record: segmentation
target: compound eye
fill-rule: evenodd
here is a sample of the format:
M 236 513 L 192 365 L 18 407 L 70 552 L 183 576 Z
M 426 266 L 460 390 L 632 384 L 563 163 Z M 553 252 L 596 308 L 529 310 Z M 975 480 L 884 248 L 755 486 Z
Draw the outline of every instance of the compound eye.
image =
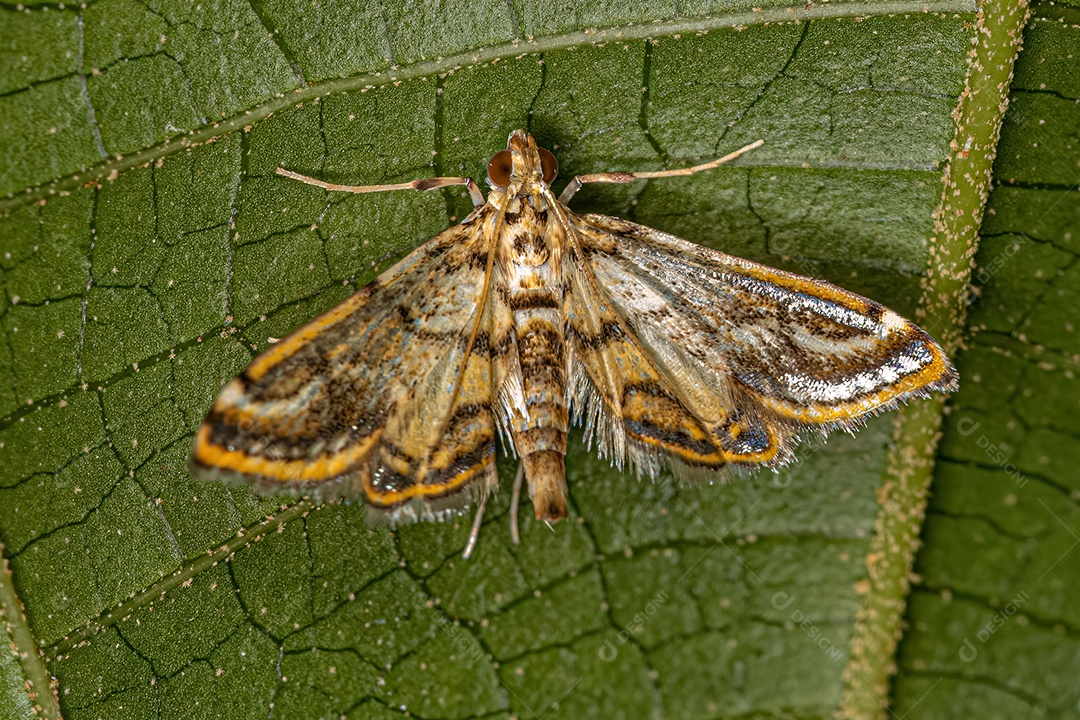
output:
M 489 162 L 487 172 L 488 177 L 492 184 L 499 187 L 505 187 L 509 185 L 512 171 L 512 158 L 510 150 L 505 149 L 496 153 Z
M 538 148 L 541 165 L 543 180 L 546 184 L 550 184 L 558 176 L 558 162 L 553 153 L 543 148 Z

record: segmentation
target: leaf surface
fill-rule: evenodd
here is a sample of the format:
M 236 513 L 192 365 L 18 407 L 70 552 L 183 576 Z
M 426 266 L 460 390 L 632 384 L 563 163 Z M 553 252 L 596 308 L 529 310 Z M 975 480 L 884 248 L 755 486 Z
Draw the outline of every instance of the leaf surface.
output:
M 891 438 L 892 416 L 877 417 L 858 435 L 803 449 L 797 466 L 712 487 L 640 482 L 606 466 L 572 437 L 568 464 L 572 519 L 551 529 L 523 515 L 523 545 L 509 544 L 507 500 L 514 462 L 500 458 L 504 489 L 490 506 L 475 558 L 460 560 L 471 518 L 389 532 L 368 526 L 358 505 L 316 507 L 190 479 L 184 468 L 194 431 L 220 387 L 271 342 L 344 298 L 471 208 L 462 191 L 335 196 L 274 176 L 279 165 L 342 183 L 379 183 L 458 173 L 478 178 L 511 129 L 525 127 L 560 158 L 561 184 L 580 172 L 666 168 L 712 158 L 761 137 L 767 144 L 735 165 L 701 176 L 582 190 L 574 208 L 621 216 L 728 252 L 838 283 L 914 317 L 966 71 L 976 5 L 965 3 L 842 2 L 814 5 L 708 3 L 548 5 L 523 2 L 459 4 L 438 16 L 419 3 L 150 2 L 99 0 L 86 6 L 0 7 L 0 324 L 0 533 L 11 582 L 57 689 L 53 709 L 67 717 L 521 717 L 828 717 L 840 706 Z M 933 500 L 893 698 L 897 712 L 958 714 L 967 704 L 989 714 L 995 692 L 1064 717 L 1077 702 L 1071 614 L 1078 554 L 1062 556 L 1078 528 L 1068 446 L 1075 421 L 1070 282 L 1077 231 L 1077 79 L 1066 58 L 1077 39 L 1075 6 L 1038 6 L 1017 71 L 979 262 L 971 330 L 982 330 L 959 357 L 963 388 L 945 422 Z M 1020 590 L 1031 597 L 970 664 L 957 660 L 961 644 Z M 30 718 L 26 663 L 0 661 L 0 706 Z M 1059 654 L 1058 676 L 1020 666 L 1015 651 Z M 980 444 L 983 435 L 1005 452 L 999 463 Z

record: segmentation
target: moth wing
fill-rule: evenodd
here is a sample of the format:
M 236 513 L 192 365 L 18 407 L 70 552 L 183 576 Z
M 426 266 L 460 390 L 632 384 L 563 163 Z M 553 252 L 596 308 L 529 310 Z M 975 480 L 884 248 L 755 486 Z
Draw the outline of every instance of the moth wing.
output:
M 714 467 L 725 464 L 774 466 L 788 461 L 800 434 L 852 427 L 867 417 L 903 400 L 957 387 L 957 374 L 940 347 L 920 328 L 879 304 L 835 286 L 733 257 L 630 222 L 604 216 L 568 214 L 574 233 L 571 264 L 580 264 L 573 283 L 571 314 L 586 316 L 585 304 L 597 304 L 596 318 L 568 318 L 578 337 L 572 345 L 581 370 L 578 403 L 601 443 L 617 451 L 621 433 L 647 444 L 627 447 L 624 454 L 637 465 L 647 465 L 655 452 L 691 467 Z M 649 364 L 669 399 L 639 410 L 627 402 L 627 388 L 634 388 L 634 375 L 623 379 L 624 370 Z M 669 444 L 646 441 L 640 428 L 651 428 L 654 435 L 668 434 Z M 609 412 L 618 420 L 604 424 L 599 418 Z
M 572 251 L 564 271 L 565 284 L 564 299 L 565 336 L 570 373 L 569 391 L 571 410 L 576 423 L 584 423 L 587 444 L 596 442 L 601 457 L 610 457 L 619 468 L 628 463 L 640 473 L 655 476 L 667 459 L 680 476 L 692 475 L 692 468 L 720 468 L 732 462 L 707 426 L 707 418 L 692 411 L 681 394 L 680 380 L 668 375 L 627 321 L 618 315 L 607 291 L 600 287 L 588 269 L 575 264 Z
M 494 433 L 491 410 L 491 362 L 482 338 L 489 325 L 483 302 L 488 245 L 481 216 L 436 236 L 341 304 L 269 348 L 222 390 L 197 434 L 190 467 L 199 476 L 252 482 L 268 492 L 315 492 L 324 495 L 364 498 L 371 507 L 387 512 L 391 522 L 433 518 L 471 499 L 474 478 L 486 477 L 479 491 L 486 493 L 494 472 Z M 479 315 L 478 340 L 472 337 Z

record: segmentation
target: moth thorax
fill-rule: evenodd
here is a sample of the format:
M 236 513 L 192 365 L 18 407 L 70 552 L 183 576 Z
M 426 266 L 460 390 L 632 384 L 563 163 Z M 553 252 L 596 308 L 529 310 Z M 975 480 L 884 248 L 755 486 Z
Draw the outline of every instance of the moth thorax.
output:
M 534 267 L 542 265 L 548 262 L 552 253 L 552 247 L 545 231 L 544 213 L 531 213 L 532 217 L 520 220 L 511 228 L 507 236 L 509 241 L 510 255 L 514 263 L 521 266 Z

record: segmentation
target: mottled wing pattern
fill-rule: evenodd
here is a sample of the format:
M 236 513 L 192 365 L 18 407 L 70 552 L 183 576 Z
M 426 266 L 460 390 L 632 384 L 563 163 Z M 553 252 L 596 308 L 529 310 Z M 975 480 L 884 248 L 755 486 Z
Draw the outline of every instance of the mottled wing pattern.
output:
M 728 403 L 702 402 L 699 414 L 691 413 L 679 392 L 685 388 L 710 394 L 705 385 L 684 386 L 679 378 L 671 376 L 655 359 L 631 326 L 616 311 L 608 290 L 599 286 L 593 273 L 578 264 L 579 258 L 570 260 L 565 271 L 564 309 L 566 321 L 566 344 L 569 350 L 571 409 L 576 420 L 585 422 L 587 443 L 597 442 L 601 456 L 611 458 L 620 468 L 627 460 L 640 472 L 653 476 L 659 471 L 663 457 L 676 459 L 686 466 L 719 468 L 731 462 L 709 429 L 709 418 Z
M 573 376 L 571 391 L 576 415 L 618 463 L 625 459 L 652 475 L 662 459 L 674 460 L 675 471 L 685 474 L 688 468 L 762 464 L 773 467 L 789 460 L 800 433 L 848 427 L 907 398 L 956 388 L 957 374 L 938 345 L 922 330 L 883 306 L 832 285 L 759 265 L 626 221 L 599 215 L 577 216 L 567 210 L 576 238 L 567 263 L 574 266 L 566 303 Z
M 494 477 L 494 432 L 491 408 L 491 361 L 486 338 L 490 330 L 489 314 L 482 308 L 489 244 L 486 234 L 488 208 L 483 208 L 470 220 L 437 236 L 344 302 L 271 347 L 223 389 L 197 435 L 191 466 L 198 475 L 255 482 L 267 490 L 363 497 L 373 508 L 389 510 L 391 522 L 436 517 L 445 509 L 460 506 L 478 488 L 470 482 L 482 475 L 481 492 Z M 468 346 L 479 317 L 478 334 Z

